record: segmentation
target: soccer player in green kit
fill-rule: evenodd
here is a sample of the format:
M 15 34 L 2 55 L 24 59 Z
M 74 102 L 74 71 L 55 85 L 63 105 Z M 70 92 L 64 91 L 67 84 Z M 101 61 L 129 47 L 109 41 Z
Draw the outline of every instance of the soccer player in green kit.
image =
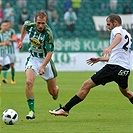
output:
M 15 69 L 14 65 L 16 60 L 15 53 L 14 42 L 18 41 L 17 40 L 17 38 L 16 33 L 14 29 L 12 29 L 10 25 L 12 25 L 9 23 L 11 22 L 7 20 L 5 21 L 7 24 L 6 30 L 8 31 L 6 31 L 8 35 L 8 41 L 11 43 L 9 44 L 11 45 L 7 46 L 7 50 L 8 56 L 10 60 L 11 74 L 11 84 L 15 84 L 16 83 L 14 78 L 15 76 Z M 7 71 L 2 71 L 3 75 L 3 80 L 1 80 L 5 83 L 8 83 L 7 78 Z
M 2 21 L 1 25 L 0 36 L 0 74 L 2 70 L 8 70 L 10 67 L 9 63 L 10 65 L 10 60 L 7 54 L 7 47 L 11 45 L 10 44 L 8 40 L 8 35 L 6 30 L 7 24 L 7 22 L 6 21 Z
M 36 14 L 35 19 L 35 23 L 33 23 L 29 21 L 25 21 L 24 25 L 22 26 L 21 33 L 20 41 L 18 45 L 19 50 L 20 49 L 22 48 L 23 40 L 26 34 L 28 33 L 30 41 L 28 45 L 29 46 L 29 50 L 28 48 L 30 54 L 28 58 L 27 59 L 25 67 L 26 75 L 26 95 L 29 108 L 29 112 L 27 116 L 26 115 L 26 119 L 33 119 L 35 118 L 34 101 L 34 97 L 33 86 L 36 76 L 39 75 L 46 81 L 48 90 L 49 92 L 52 96 L 55 101 L 58 97 L 58 92 L 59 90 L 57 85 L 56 87 L 56 80 L 57 72 L 53 62 L 51 58 L 52 58 L 52 56 L 54 48 L 54 43 L 53 36 L 52 32 L 50 28 L 47 24 L 47 15 L 45 12 L 41 11 L 40 11 Z

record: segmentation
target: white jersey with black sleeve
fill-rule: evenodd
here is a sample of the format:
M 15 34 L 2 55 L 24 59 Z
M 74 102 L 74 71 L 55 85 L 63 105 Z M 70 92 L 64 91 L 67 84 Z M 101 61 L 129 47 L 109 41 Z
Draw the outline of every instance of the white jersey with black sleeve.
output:
M 124 29 L 120 26 L 119 27 L 115 27 L 111 32 L 110 41 L 110 45 L 114 39 L 116 35 L 117 34 L 121 34 L 122 38 L 121 42 L 116 46 L 113 48 L 110 54 L 110 58 L 108 62 L 108 64 L 111 64 L 118 65 L 127 69 L 130 69 L 130 59 L 131 47 L 132 39 L 130 34 Z

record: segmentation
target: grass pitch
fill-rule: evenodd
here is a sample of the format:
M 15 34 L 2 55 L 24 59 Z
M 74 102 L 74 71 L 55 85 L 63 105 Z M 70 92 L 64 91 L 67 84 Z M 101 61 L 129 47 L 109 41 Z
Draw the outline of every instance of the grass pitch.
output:
M 9 84 L 11 83 L 5 84 L 2 83 L 2 85 L 0 89 L 1 93 L 0 94 L 1 98 L 0 101 L 1 105 L 0 109 L 1 113 L 6 109 L 11 108 L 18 112 L 19 118 L 15 125 L 6 125 L 1 120 L 0 125 L 0 133 L 133 133 L 133 124 L 132 109 L 133 107 L 128 100 L 128 99 L 123 96 L 120 92 L 116 84 L 112 82 L 103 87 L 104 86 L 99 86 L 92 89 L 89 94 L 84 101 L 72 108 L 68 117 L 54 116 L 49 114 L 48 111 L 51 109 L 57 109 L 60 102 L 63 105 L 72 97 L 74 96 L 81 86 L 83 82 L 91 76 L 95 72 L 59 72 L 58 74 L 57 83 L 60 89 L 59 96 L 58 100 L 54 101 L 51 95 L 49 95 L 46 87 L 46 83 L 38 76 L 36 80 L 34 86 L 35 100 L 35 104 L 36 118 L 33 120 L 26 120 L 25 117 L 29 111 L 28 108 L 25 95 L 25 72 L 16 72 L 16 79 L 17 83 L 14 85 Z M 133 77 L 131 73 L 129 83 L 130 81 L 129 87 L 133 89 L 132 83 Z M 10 71 L 8 74 L 8 78 L 10 81 Z

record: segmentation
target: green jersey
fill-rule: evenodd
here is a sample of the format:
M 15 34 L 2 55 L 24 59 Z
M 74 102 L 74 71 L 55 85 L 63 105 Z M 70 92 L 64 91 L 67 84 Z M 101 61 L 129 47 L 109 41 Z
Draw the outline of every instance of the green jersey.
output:
M 8 33 L 7 32 L 3 33 L 0 29 L 0 42 L 4 42 L 8 41 Z M 9 46 L 0 46 L 0 57 L 6 57 L 7 55 L 7 47 Z
M 28 49 L 30 53 L 33 57 L 45 58 L 46 55 L 48 51 L 53 51 L 54 49 L 54 44 L 53 35 L 51 30 L 49 26 L 47 25 L 46 25 L 44 30 L 42 32 L 38 32 L 36 29 L 36 24 L 29 21 L 25 21 L 24 26 L 24 27 L 29 35 L 29 37 L 30 41 L 28 45 Z
M 14 42 L 10 42 L 11 45 L 7 47 L 8 53 L 9 54 L 15 54 Z M 9 39 L 10 37 L 11 39 L 13 35 L 17 35 L 16 34 L 14 29 L 10 29 L 8 32 Z

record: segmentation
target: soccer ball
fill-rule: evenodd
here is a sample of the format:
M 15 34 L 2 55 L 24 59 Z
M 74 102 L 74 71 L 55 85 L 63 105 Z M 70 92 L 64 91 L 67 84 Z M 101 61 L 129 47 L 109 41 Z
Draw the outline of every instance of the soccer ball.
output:
M 10 125 L 12 125 L 16 123 L 18 119 L 18 115 L 16 111 L 12 109 L 9 109 L 5 110 L 2 114 L 2 120 L 5 124 Z

